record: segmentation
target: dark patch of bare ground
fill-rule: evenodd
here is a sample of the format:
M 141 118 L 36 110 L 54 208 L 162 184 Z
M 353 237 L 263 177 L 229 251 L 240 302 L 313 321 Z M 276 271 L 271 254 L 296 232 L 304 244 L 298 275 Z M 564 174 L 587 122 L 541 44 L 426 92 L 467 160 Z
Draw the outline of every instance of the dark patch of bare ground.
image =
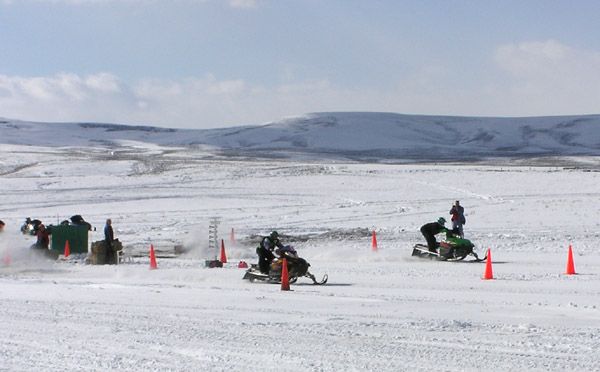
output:
M 371 236 L 371 230 L 368 228 L 356 227 L 358 228 L 342 229 L 331 229 L 326 231 L 289 235 L 278 231 L 281 242 L 287 243 L 306 242 L 312 240 L 350 240 L 361 239 Z M 250 234 L 242 243 L 250 243 L 254 244 L 261 241 L 264 235 L 254 234 Z

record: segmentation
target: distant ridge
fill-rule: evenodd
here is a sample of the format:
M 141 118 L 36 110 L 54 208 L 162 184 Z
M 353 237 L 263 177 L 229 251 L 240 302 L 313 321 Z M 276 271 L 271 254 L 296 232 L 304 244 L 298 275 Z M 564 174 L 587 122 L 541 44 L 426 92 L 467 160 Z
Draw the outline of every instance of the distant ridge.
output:
M 0 119 L 0 143 L 22 145 L 60 147 L 76 146 L 119 147 L 126 141 L 133 141 L 166 146 L 207 146 L 220 154 L 229 156 L 272 157 L 366 161 L 472 161 L 490 158 L 517 158 L 583 156 L 600 156 L 600 115 L 505 118 L 409 115 L 388 113 L 348 112 L 310 114 L 261 125 L 205 130 L 175 129 L 100 123 L 39 123 Z

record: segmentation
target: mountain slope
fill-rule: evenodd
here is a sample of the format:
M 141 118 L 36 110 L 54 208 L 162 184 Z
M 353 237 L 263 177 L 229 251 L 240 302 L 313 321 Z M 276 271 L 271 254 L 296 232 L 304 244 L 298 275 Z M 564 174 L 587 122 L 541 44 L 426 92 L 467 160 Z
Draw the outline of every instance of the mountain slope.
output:
M 206 145 L 225 155 L 302 157 L 384 161 L 473 160 L 484 158 L 505 157 L 514 158 L 552 156 L 600 156 L 600 115 L 514 118 L 490 118 L 406 115 L 387 113 L 318 113 L 271 123 L 265 125 L 206 130 L 172 129 L 150 127 L 89 123 L 36 123 L 6 120 L 0 120 L 0 143 L 47 146 L 120 146 L 126 141 L 132 141 L 171 146 L 189 146 Z

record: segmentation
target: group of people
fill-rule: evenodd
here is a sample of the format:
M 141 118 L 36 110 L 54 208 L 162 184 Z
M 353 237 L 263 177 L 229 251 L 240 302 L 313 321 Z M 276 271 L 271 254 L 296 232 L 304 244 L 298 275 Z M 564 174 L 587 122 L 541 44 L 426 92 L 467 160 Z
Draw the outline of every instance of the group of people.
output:
M 456 199 L 449 212 L 451 219 L 452 226 L 451 230 L 445 227 L 446 220 L 444 217 L 440 217 L 437 221 L 425 224 L 420 229 L 420 231 L 426 240 L 429 251 L 436 252 L 438 244 L 435 236 L 443 232 L 452 234 L 461 238 L 464 238 L 463 225 L 467 223 L 464 214 L 464 208 L 460 205 L 460 201 Z
M 33 220 L 29 217 L 27 217 L 25 222 L 21 228 L 21 232 L 24 234 L 30 234 L 36 236 L 36 241 L 32 246 L 32 248 L 44 250 L 48 250 L 50 245 L 50 236 L 52 232 L 52 228 L 48 228 L 39 220 L 35 219 Z M 115 240 L 112 225 L 112 220 L 107 218 L 104 230 L 105 241 L 110 248 Z M 84 226 L 91 230 L 91 225 L 87 222 L 79 215 L 71 216 L 71 224 L 79 226 Z M 0 219 L 0 233 L 4 231 L 5 223 Z M 70 223 L 66 220 L 61 223 L 62 225 Z

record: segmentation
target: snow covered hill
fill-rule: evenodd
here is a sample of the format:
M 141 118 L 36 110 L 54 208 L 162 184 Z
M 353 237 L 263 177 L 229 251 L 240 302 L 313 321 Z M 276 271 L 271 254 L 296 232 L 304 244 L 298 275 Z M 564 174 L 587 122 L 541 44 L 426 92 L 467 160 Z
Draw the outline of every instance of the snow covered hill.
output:
M 407 115 L 388 113 L 316 113 L 262 125 L 206 130 L 172 129 L 153 127 L 95 123 L 37 123 L 0 119 L 0 143 L 7 144 L 50 146 L 121 146 L 132 141 L 171 146 L 205 146 L 225 155 L 330 159 L 365 161 L 443 161 L 478 160 L 488 158 L 521 158 L 567 156 L 600 156 L 600 115 L 514 118 L 491 118 Z
M 0 124 L 0 219 L 7 224 L 0 236 L 0 371 L 251 371 L 406 371 L 600 371 L 600 267 L 599 172 L 573 167 L 500 166 L 492 164 L 381 164 L 326 161 L 332 159 L 390 162 L 461 156 L 469 160 L 488 155 L 526 157 L 547 154 L 598 154 L 598 117 L 507 119 L 451 118 L 349 113 L 311 115 L 262 126 L 200 131 L 102 124 L 59 124 L 6 121 Z M 97 228 L 89 232 L 89 243 L 104 239 L 102 226 L 109 217 L 125 252 L 120 265 L 85 265 L 85 254 L 73 254 L 54 261 L 35 258 L 29 248 L 37 239 L 18 230 L 27 216 L 55 225 L 78 213 Z M 412 257 L 412 246 L 425 241 L 419 227 L 448 213 L 457 198 L 466 209 L 465 233 L 480 256 L 493 251 L 493 280 L 481 280 L 485 262 L 448 262 Z M 330 277 L 326 285 L 316 286 L 304 277 L 292 284 L 292 291 L 280 291 L 280 286 L 246 281 L 238 262 L 255 263 L 259 239 L 275 229 L 311 264 L 311 274 Z M 208 239 L 216 216 L 220 222 L 218 231 L 229 261 L 221 269 L 207 268 L 204 260 L 217 258 L 221 247 Z M 564 275 L 568 247 L 572 248 L 577 275 Z M 600 157 L 576 156 L 575 160 L 600 166 Z M 157 252 L 158 269 L 149 270 L 150 247 Z M 224 158 L 213 153 L 242 154 L 248 158 Z M 262 161 L 251 154 L 272 157 Z M 319 161 L 303 162 L 308 156 Z

